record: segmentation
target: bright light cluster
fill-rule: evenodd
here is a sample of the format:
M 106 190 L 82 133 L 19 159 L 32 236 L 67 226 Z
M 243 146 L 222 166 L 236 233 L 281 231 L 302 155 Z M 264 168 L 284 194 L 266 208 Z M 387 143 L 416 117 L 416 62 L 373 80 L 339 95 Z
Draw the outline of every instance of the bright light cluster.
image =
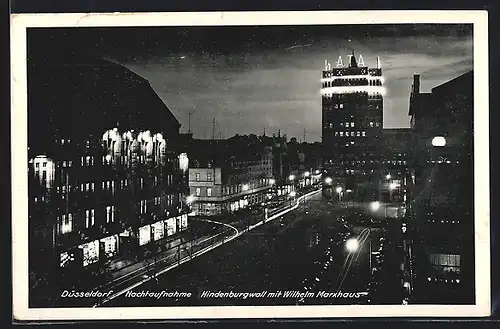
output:
M 358 93 L 379 94 L 385 96 L 386 92 L 386 88 L 382 86 L 336 86 L 332 87 L 321 88 L 321 95 L 338 94 Z

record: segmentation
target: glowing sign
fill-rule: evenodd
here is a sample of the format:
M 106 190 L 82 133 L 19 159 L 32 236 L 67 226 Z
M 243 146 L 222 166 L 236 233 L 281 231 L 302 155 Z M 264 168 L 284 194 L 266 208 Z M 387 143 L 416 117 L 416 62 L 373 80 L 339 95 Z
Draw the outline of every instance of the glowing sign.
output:
M 444 147 L 446 144 L 446 139 L 444 137 L 440 136 L 437 136 L 432 139 L 432 145 L 436 147 Z
M 379 76 L 371 76 L 367 73 L 368 74 L 360 75 L 348 75 L 334 76 L 326 78 L 322 78 L 321 81 L 321 82 L 325 82 L 337 80 L 342 79 L 360 79 L 375 80 L 379 80 L 383 83 L 385 81 L 383 77 Z
M 334 87 L 321 88 L 322 95 L 333 94 L 341 94 L 356 93 L 360 93 L 379 94 L 383 96 L 385 95 L 386 91 L 385 87 L 381 86 L 338 86 Z

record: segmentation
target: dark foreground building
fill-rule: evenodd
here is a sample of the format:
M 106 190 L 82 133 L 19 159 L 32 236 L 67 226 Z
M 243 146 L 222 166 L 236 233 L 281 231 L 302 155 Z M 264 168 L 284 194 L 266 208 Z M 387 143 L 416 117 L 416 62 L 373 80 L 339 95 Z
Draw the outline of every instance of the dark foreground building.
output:
M 413 303 L 474 303 L 474 212 L 473 145 L 473 72 L 471 71 L 432 89 L 430 93 L 420 93 L 420 76 L 415 74 L 410 99 L 409 112 L 414 139 L 413 182 L 409 221 L 411 246 L 410 252 L 413 257 L 412 289 L 413 293 Z
M 381 167 L 379 149 L 383 126 L 383 97 L 385 92 L 384 81 L 378 58 L 376 68 L 365 67 L 361 55 L 358 62 L 353 54 L 349 57 L 348 65 L 344 66 L 340 57 L 335 68 L 332 68 L 330 63 L 326 63 L 321 79 L 322 111 L 323 175 L 326 182 L 324 191 L 338 190 L 347 191 L 352 191 L 351 197 L 360 200 L 374 200 L 378 198 L 380 171 Z
M 178 145 L 180 124 L 153 90 L 148 82 L 123 66 L 97 58 L 71 57 L 39 61 L 31 58 L 28 69 L 29 207 L 29 258 L 31 306 L 50 306 L 50 296 L 68 288 L 66 278 L 76 281 L 86 273 L 99 271 L 109 261 L 135 252 L 186 229 L 187 225 L 187 209 L 186 204 L 188 160 L 186 154 L 181 154 Z

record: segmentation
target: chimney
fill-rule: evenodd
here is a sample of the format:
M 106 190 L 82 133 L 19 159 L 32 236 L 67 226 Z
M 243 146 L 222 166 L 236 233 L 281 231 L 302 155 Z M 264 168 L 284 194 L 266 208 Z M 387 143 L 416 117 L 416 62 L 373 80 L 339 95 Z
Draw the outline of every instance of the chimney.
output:
M 420 74 L 414 74 L 413 79 L 413 88 L 412 92 L 415 94 L 419 94 L 420 92 Z

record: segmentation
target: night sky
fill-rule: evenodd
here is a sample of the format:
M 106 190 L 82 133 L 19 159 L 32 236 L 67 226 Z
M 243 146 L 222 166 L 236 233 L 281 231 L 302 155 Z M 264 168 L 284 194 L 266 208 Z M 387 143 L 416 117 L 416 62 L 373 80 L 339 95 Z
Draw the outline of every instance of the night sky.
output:
M 227 138 L 237 133 L 242 134 L 250 133 L 263 134 L 264 128 L 268 135 L 279 132 L 302 140 L 306 128 L 306 141 L 321 141 L 321 110 L 320 79 L 326 58 L 335 66 L 339 54 L 347 62 L 346 57 L 354 48 L 357 58 L 361 53 L 367 66 L 376 66 L 376 56 L 380 56 L 387 92 L 384 102 L 384 128 L 409 127 L 408 102 L 413 73 L 420 73 L 424 92 L 473 68 L 473 40 L 471 27 L 458 25 L 332 26 L 258 27 L 177 27 L 155 28 L 78 28 L 37 30 L 28 32 L 28 54 L 50 51 L 62 54 L 66 52 L 90 54 L 112 58 L 150 81 L 151 85 L 182 124 L 181 131 L 186 132 L 191 111 L 191 128 L 195 138 L 212 138 L 212 119 L 216 118 L 216 135 Z

